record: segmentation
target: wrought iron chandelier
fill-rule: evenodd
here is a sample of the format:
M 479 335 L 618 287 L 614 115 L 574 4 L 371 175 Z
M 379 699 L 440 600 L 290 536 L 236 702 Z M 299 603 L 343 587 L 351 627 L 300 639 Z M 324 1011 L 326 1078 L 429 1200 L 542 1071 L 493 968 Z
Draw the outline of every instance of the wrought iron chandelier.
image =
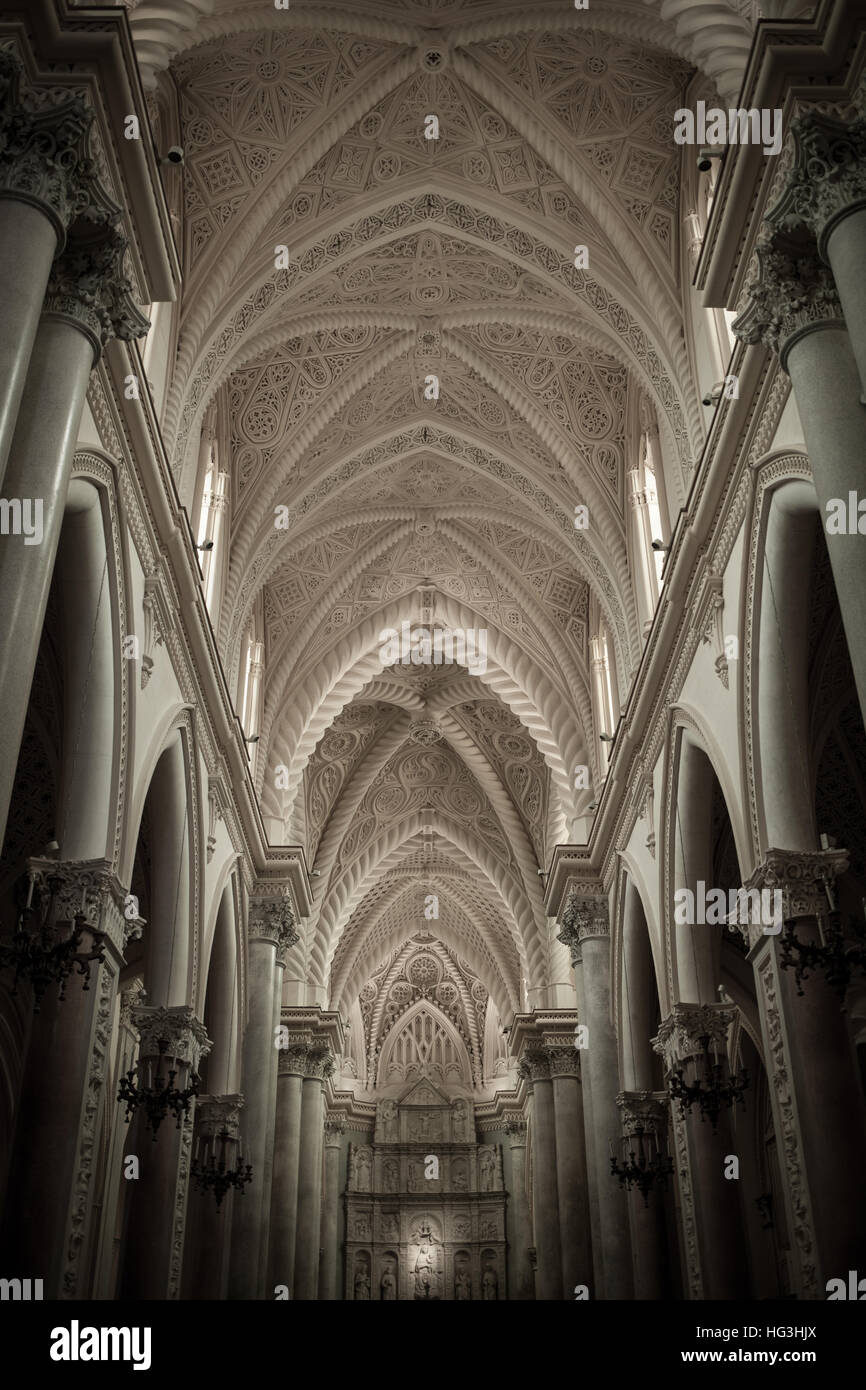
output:
M 686 1082 L 683 1064 L 672 1071 L 669 1080 L 670 1097 L 679 1103 L 681 1115 L 685 1115 L 695 1103 L 699 1106 L 701 1122 L 708 1117 L 712 1122 L 713 1133 L 717 1131 L 719 1115 L 724 1107 L 731 1108 L 736 1101 L 744 1108 L 744 1094 L 750 1083 L 746 1067 L 727 1079 L 723 1079 L 723 1067 L 718 1058 L 718 1050 L 714 1043 L 714 1059 L 710 1058 L 710 1034 L 705 1034 L 698 1039 L 702 1050 L 700 1058 L 693 1059 L 695 1071 L 693 1082 Z
M 785 922 L 780 939 L 780 966 L 785 969 L 794 969 L 798 996 L 804 994 L 802 983 L 810 971 L 822 970 L 829 985 L 839 996 L 844 997 L 854 969 L 866 970 L 866 929 L 855 921 L 849 920 L 849 935 L 843 931 L 841 913 L 834 907 L 825 916 L 817 915 L 820 942 L 804 942 L 797 936 L 795 919 Z
M 216 1136 L 196 1139 L 196 1151 L 190 1171 L 199 1192 L 213 1191 L 218 1211 L 226 1193 L 231 1187 L 244 1195 L 244 1186 L 252 1181 L 252 1165 L 243 1165 L 242 1143 L 239 1137 L 235 1138 L 224 1124 Z M 237 1142 L 237 1162 L 235 1168 L 229 1169 L 226 1164 L 226 1153 L 228 1145 Z
M 635 1125 L 626 1142 L 636 1141 L 636 1146 L 629 1149 L 627 1163 L 620 1164 L 614 1155 L 611 1141 L 611 1175 L 619 1179 L 620 1186 L 630 1190 L 633 1186 L 637 1187 L 644 1199 L 644 1205 L 648 1207 L 648 1195 L 657 1182 L 661 1190 L 667 1190 L 667 1180 L 674 1172 L 672 1159 L 660 1151 L 657 1133 L 653 1130 L 647 1131 L 643 1125 Z M 651 1153 L 650 1134 L 655 1139 L 655 1154 Z
M 20 979 L 29 979 L 33 992 L 34 1012 L 39 1013 L 43 996 L 50 984 L 59 984 L 59 1001 L 65 1001 L 66 981 L 75 969 L 84 978 L 83 989 L 89 990 L 91 965 L 98 965 L 104 961 L 104 932 L 93 927 L 86 918 L 83 889 L 81 909 L 70 920 L 58 918 L 58 896 L 65 880 L 59 875 L 47 875 L 48 893 L 39 892 L 34 906 L 35 878 L 31 875 L 25 904 L 20 913 L 16 929 L 10 940 L 0 942 L 0 969 L 13 969 L 15 973 L 11 995 L 16 996 Z M 85 931 L 93 939 L 89 949 L 81 949 Z
M 143 1069 L 141 1061 L 121 1078 L 117 1100 L 126 1104 L 126 1122 L 128 1123 L 138 1108 L 144 1106 L 146 1126 L 152 1131 L 152 1138 L 155 1143 L 159 1126 L 170 1112 L 176 1117 L 176 1128 L 180 1129 L 183 1118 L 189 1113 L 190 1101 L 199 1095 L 200 1076 L 194 1071 L 190 1074 L 190 1085 L 181 1091 L 174 1084 L 182 1064 L 176 1057 L 171 1059 L 175 1065 L 169 1065 L 167 1080 L 163 1075 L 163 1062 L 168 1049 L 168 1040 L 160 1039 L 158 1043 L 158 1054 L 155 1077 L 153 1073 L 153 1060 L 149 1057 L 144 1064 L 146 1070 L 144 1078 L 135 1075 Z

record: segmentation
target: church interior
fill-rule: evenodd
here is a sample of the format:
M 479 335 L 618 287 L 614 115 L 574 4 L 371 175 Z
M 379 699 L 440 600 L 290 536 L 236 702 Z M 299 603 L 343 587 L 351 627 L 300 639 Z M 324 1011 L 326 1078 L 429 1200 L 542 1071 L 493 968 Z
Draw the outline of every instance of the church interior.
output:
M 866 473 L 866 4 L 852 0 L 344 0 L 0 1 L 0 1276 L 39 1284 L 45 1300 L 814 1302 L 866 1264 Z

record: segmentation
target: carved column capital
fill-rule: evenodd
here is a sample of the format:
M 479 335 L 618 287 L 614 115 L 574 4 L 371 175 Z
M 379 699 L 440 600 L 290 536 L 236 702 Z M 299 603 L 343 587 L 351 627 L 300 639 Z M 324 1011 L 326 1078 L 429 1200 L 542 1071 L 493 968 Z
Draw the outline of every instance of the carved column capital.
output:
M 786 921 L 826 914 L 830 906 L 828 893 L 836 879 L 846 872 L 849 864 L 849 853 L 843 849 L 833 849 L 810 852 L 770 849 L 757 867 L 745 886 L 749 888 L 780 890 L 782 894 L 782 919 Z M 756 939 L 763 933 L 758 925 Z
M 67 227 L 86 207 L 97 184 L 97 168 L 87 152 L 93 113 L 78 96 L 61 96 L 56 103 L 34 108 L 21 96 L 20 89 L 23 68 L 16 56 L 7 49 L 0 52 L 0 198 L 10 198 L 36 206 L 53 223 L 60 247 L 64 244 Z
M 140 937 L 146 921 L 139 915 L 137 900 L 125 892 L 107 860 L 67 861 L 32 856 L 27 862 L 27 873 L 35 895 L 49 904 L 53 922 L 70 922 L 77 916 L 82 917 L 93 931 L 101 931 L 119 956 L 131 940 Z
M 570 949 L 573 967 L 582 963 L 581 947 L 586 939 L 605 937 L 610 935 L 608 900 L 605 896 L 583 896 L 573 893 L 568 896 L 567 904 L 562 916 L 562 930 L 556 938 Z
M 171 1007 L 140 1005 L 132 1009 L 131 1020 L 140 1037 L 139 1053 L 141 1058 L 158 1056 L 161 1042 L 166 1043 L 165 1055 L 168 1063 L 187 1063 L 192 1071 L 197 1071 L 200 1060 L 210 1051 L 212 1045 L 202 1024 L 195 1016 L 191 1006 L 175 1006 Z
M 268 942 L 276 947 L 278 964 L 284 965 L 287 951 L 301 939 L 294 929 L 295 918 L 290 898 L 282 889 L 275 888 L 271 891 L 252 895 L 250 901 L 248 923 L 248 932 L 250 941 L 258 940 Z
M 794 163 L 780 198 L 768 215 L 770 225 L 784 228 L 804 224 L 816 239 L 819 255 L 826 260 L 827 243 L 835 226 L 848 215 L 866 207 L 866 117 L 860 116 L 850 122 L 815 110 L 794 118 L 790 126 L 794 152 Z
M 338 1111 L 330 1111 L 324 1120 L 324 1143 L 326 1148 L 339 1148 L 346 1125 L 346 1118 L 345 1113 Z
M 580 1074 L 579 1055 L 574 1045 L 574 1036 L 568 1035 L 563 1037 L 548 1038 L 545 1042 L 545 1051 L 548 1057 L 551 1078 L 564 1077 L 572 1077 L 579 1080 Z
M 54 261 L 46 290 L 44 312 L 49 315 L 70 320 L 85 333 L 92 345 L 96 361 L 109 340 L 113 338 L 128 340 L 142 336 L 151 325 L 134 303 L 132 287 L 123 270 L 127 241 L 120 224 L 120 212 L 117 208 L 89 205 L 76 222 L 64 249 Z
M 808 231 L 777 230 L 765 232 L 756 247 L 758 270 L 746 286 L 747 307 L 732 324 L 733 334 L 746 343 L 764 342 L 777 353 L 784 369 L 790 349 L 806 334 L 826 328 L 844 326 L 844 318 L 832 273 L 821 259 L 814 239 Z
M 667 1134 L 668 1123 L 669 1097 L 667 1092 L 638 1091 L 634 1092 L 623 1091 L 617 1095 L 616 1102 L 620 1109 L 624 1136 L 629 1137 L 639 1129 L 662 1138 Z
M 244 1096 L 240 1094 L 218 1096 L 206 1095 L 197 1098 L 195 1111 L 196 1131 L 200 1136 L 213 1139 L 218 1138 L 222 1130 L 226 1130 L 230 1139 L 238 1139 L 240 1124 L 240 1112 L 244 1105 Z
M 545 1051 L 539 1048 L 526 1051 L 518 1064 L 518 1074 L 532 1085 L 537 1081 L 550 1080 L 550 1068 L 549 1057 Z
M 703 1048 L 703 1039 L 708 1037 L 710 1048 L 715 1044 L 719 1051 L 726 1053 L 728 1032 L 736 1014 L 736 1009 L 723 1004 L 692 1005 L 679 1003 L 674 1005 L 671 1013 L 660 1025 L 658 1034 L 652 1041 L 653 1049 L 663 1057 L 667 1072 L 672 1071 L 682 1062 L 701 1055 Z
M 506 1111 L 503 1116 L 503 1128 L 509 1139 L 511 1149 L 525 1147 L 527 1138 L 527 1120 L 521 1111 Z

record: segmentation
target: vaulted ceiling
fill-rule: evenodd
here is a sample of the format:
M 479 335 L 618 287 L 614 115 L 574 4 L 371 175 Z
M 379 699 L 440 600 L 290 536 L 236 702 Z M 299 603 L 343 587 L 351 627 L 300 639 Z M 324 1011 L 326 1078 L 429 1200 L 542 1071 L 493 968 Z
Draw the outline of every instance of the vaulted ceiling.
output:
M 182 38 L 144 23 L 153 5 L 139 5 L 137 37 L 157 68 L 174 54 L 160 93 L 171 92 L 185 156 L 182 227 L 185 284 L 175 369 L 163 420 L 182 495 L 192 506 L 201 423 L 216 401 L 223 416 L 230 475 L 230 553 L 217 634 L 230 682 L 237 683 L 250 616 L 258 604 L 265 625 L 264 700 L 255 779 L 272 838 L 301 843 L 317 871 L 315 911 L 306 926 L 310 976 L 347 1015 L 369 983 L 423 927 L 472 976 L 506 1023 L 530 987 L 545 986 L 551 962 L 539 871 L 593 794 L 573 787 L 577 765 L 598 771 L 591 717 L 590 624 L 603 620 L 622 696 L 641 653 L 627 542 L 625 470 L 634 464 L 641 407 L 654 411 L 678 506 L 702 432 L 685 346 L 680 267 L 680 152 L 672 140 L 673 116 L 702 53 L 650 5 L 612 2 L 589 11 L 462 0 L 378 4 L 349 0 L 336 9 L 226 6 Z M 487 667 L 382 665 L 380 634 L 423 613 L 439 626 L 488 631 Z M 727 26 L 748 45 L 743 7 L 729 6 Z M 424 921 L 426 895 L 439 894 L 439 919 Z M 424 138 L 429 115 L 439 118 L 439 139 Z M 578 505 L 588 507 L 589 527 L 574 528 Z

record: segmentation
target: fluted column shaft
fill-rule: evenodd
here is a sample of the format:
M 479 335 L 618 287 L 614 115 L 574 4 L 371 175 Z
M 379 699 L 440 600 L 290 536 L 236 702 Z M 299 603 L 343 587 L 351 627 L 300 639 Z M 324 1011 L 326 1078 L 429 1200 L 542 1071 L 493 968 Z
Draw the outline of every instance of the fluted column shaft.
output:
M 339 1300 L 339 1264 L 337 1244 L 341 1161 L 341 1140 L 345 1125 L 345 1115 L 333 1111 L 325 1120 L 324 1133 L 324 1184 L 321 1225 L 321 1258 L 319 1274 L 319 1299 L 326 1301 Z
M 280 1052 L 277 1088 L 275 1138 L 275 1158 L 271 1199 L 270 1246 L 270 1285 L 286 1285 L 294 1297 L 293 1287 L 297 1224 L 298 1180 L 301 1126 L 302 1082 L 307 1046 L 299 1045 Z
M 297 1239 L 295 1257 L 294 1297 L 299 1300 L 313 1301 L 317 1298 L 322 1204 L 322 1160 L 324 1107 L 323 1078 L 333 1066 L 326 1049 L 313 1049 L 308 1056 L 302 1094 L 298 1189 Z
M 563 1299 L 562 1264 L 559 1223 L 556 1153 L 556 1133 L 554 1101 L 548 1058 L 543 1051 L 529 1051 L 521 1062 L 520 1069 L 525 1078 L 531 1082 L 533 1099 L 533 1206 L 537 1259 L 536 1282 L 536 1299 L 546 1301 Z
M 625 1299 L 633 1297 L 629 1222 L 625 1194 L 610 1174 L 609 1146 L 614 1136 L 619 1135 L 621 1122 L 615 1098 L 620 1091 L 616 1042 L 610 1018 L 610 942 L 606 898 L 572 898 L 563 917 L 563 929 L 558 938 L 571 948 L 574 967 L 580 1024 L 587 1028 L 587 1046 L 581 1050 L 581 1070 L 587 1150 L 593 1156 L 589 1168 L 591 1187 L 597 1210 L 592 1249 L 596 1298 Z
M 507 1214 L 511 1230 L 509 1258 L 509 1271 L 514 1299 L 522 1301 L 535 1299 L 534 1276 L 529 1256 L 532 1240 L 529 1205 L 526 1189 L 526 1152 L 527 1130 L 526 1120 L 520 1112 L 506 1113 L 505 1128 L 510 1143 L 512 1186 Z
M 249 960 L 248 983 L 249 1017 L 244 1037 L 242 1077 L 245 1100 L 244 1122 L 252 1179 L 241 1202 L 235 1204 L 233 1220 L 230 1297 L 249 1300 L 266 1297 L 267 1257 L 276 1103 L 277 1070 L 275 1016 L 275 997 L 281 974 L 276 958 L 298 940 L 290 902 L 281 892 L 272 888 L 252 894 L 249 913 Z
M 577 1285 L 592 1286 L 592 1257 L 587 1197 L 586 1152 L 578 1057 L 573 1038 L 566 1038 L 561 1046 L 548 1046 L 554 1102 L 558 1191 L 564 1297 L 569 1297 Z

